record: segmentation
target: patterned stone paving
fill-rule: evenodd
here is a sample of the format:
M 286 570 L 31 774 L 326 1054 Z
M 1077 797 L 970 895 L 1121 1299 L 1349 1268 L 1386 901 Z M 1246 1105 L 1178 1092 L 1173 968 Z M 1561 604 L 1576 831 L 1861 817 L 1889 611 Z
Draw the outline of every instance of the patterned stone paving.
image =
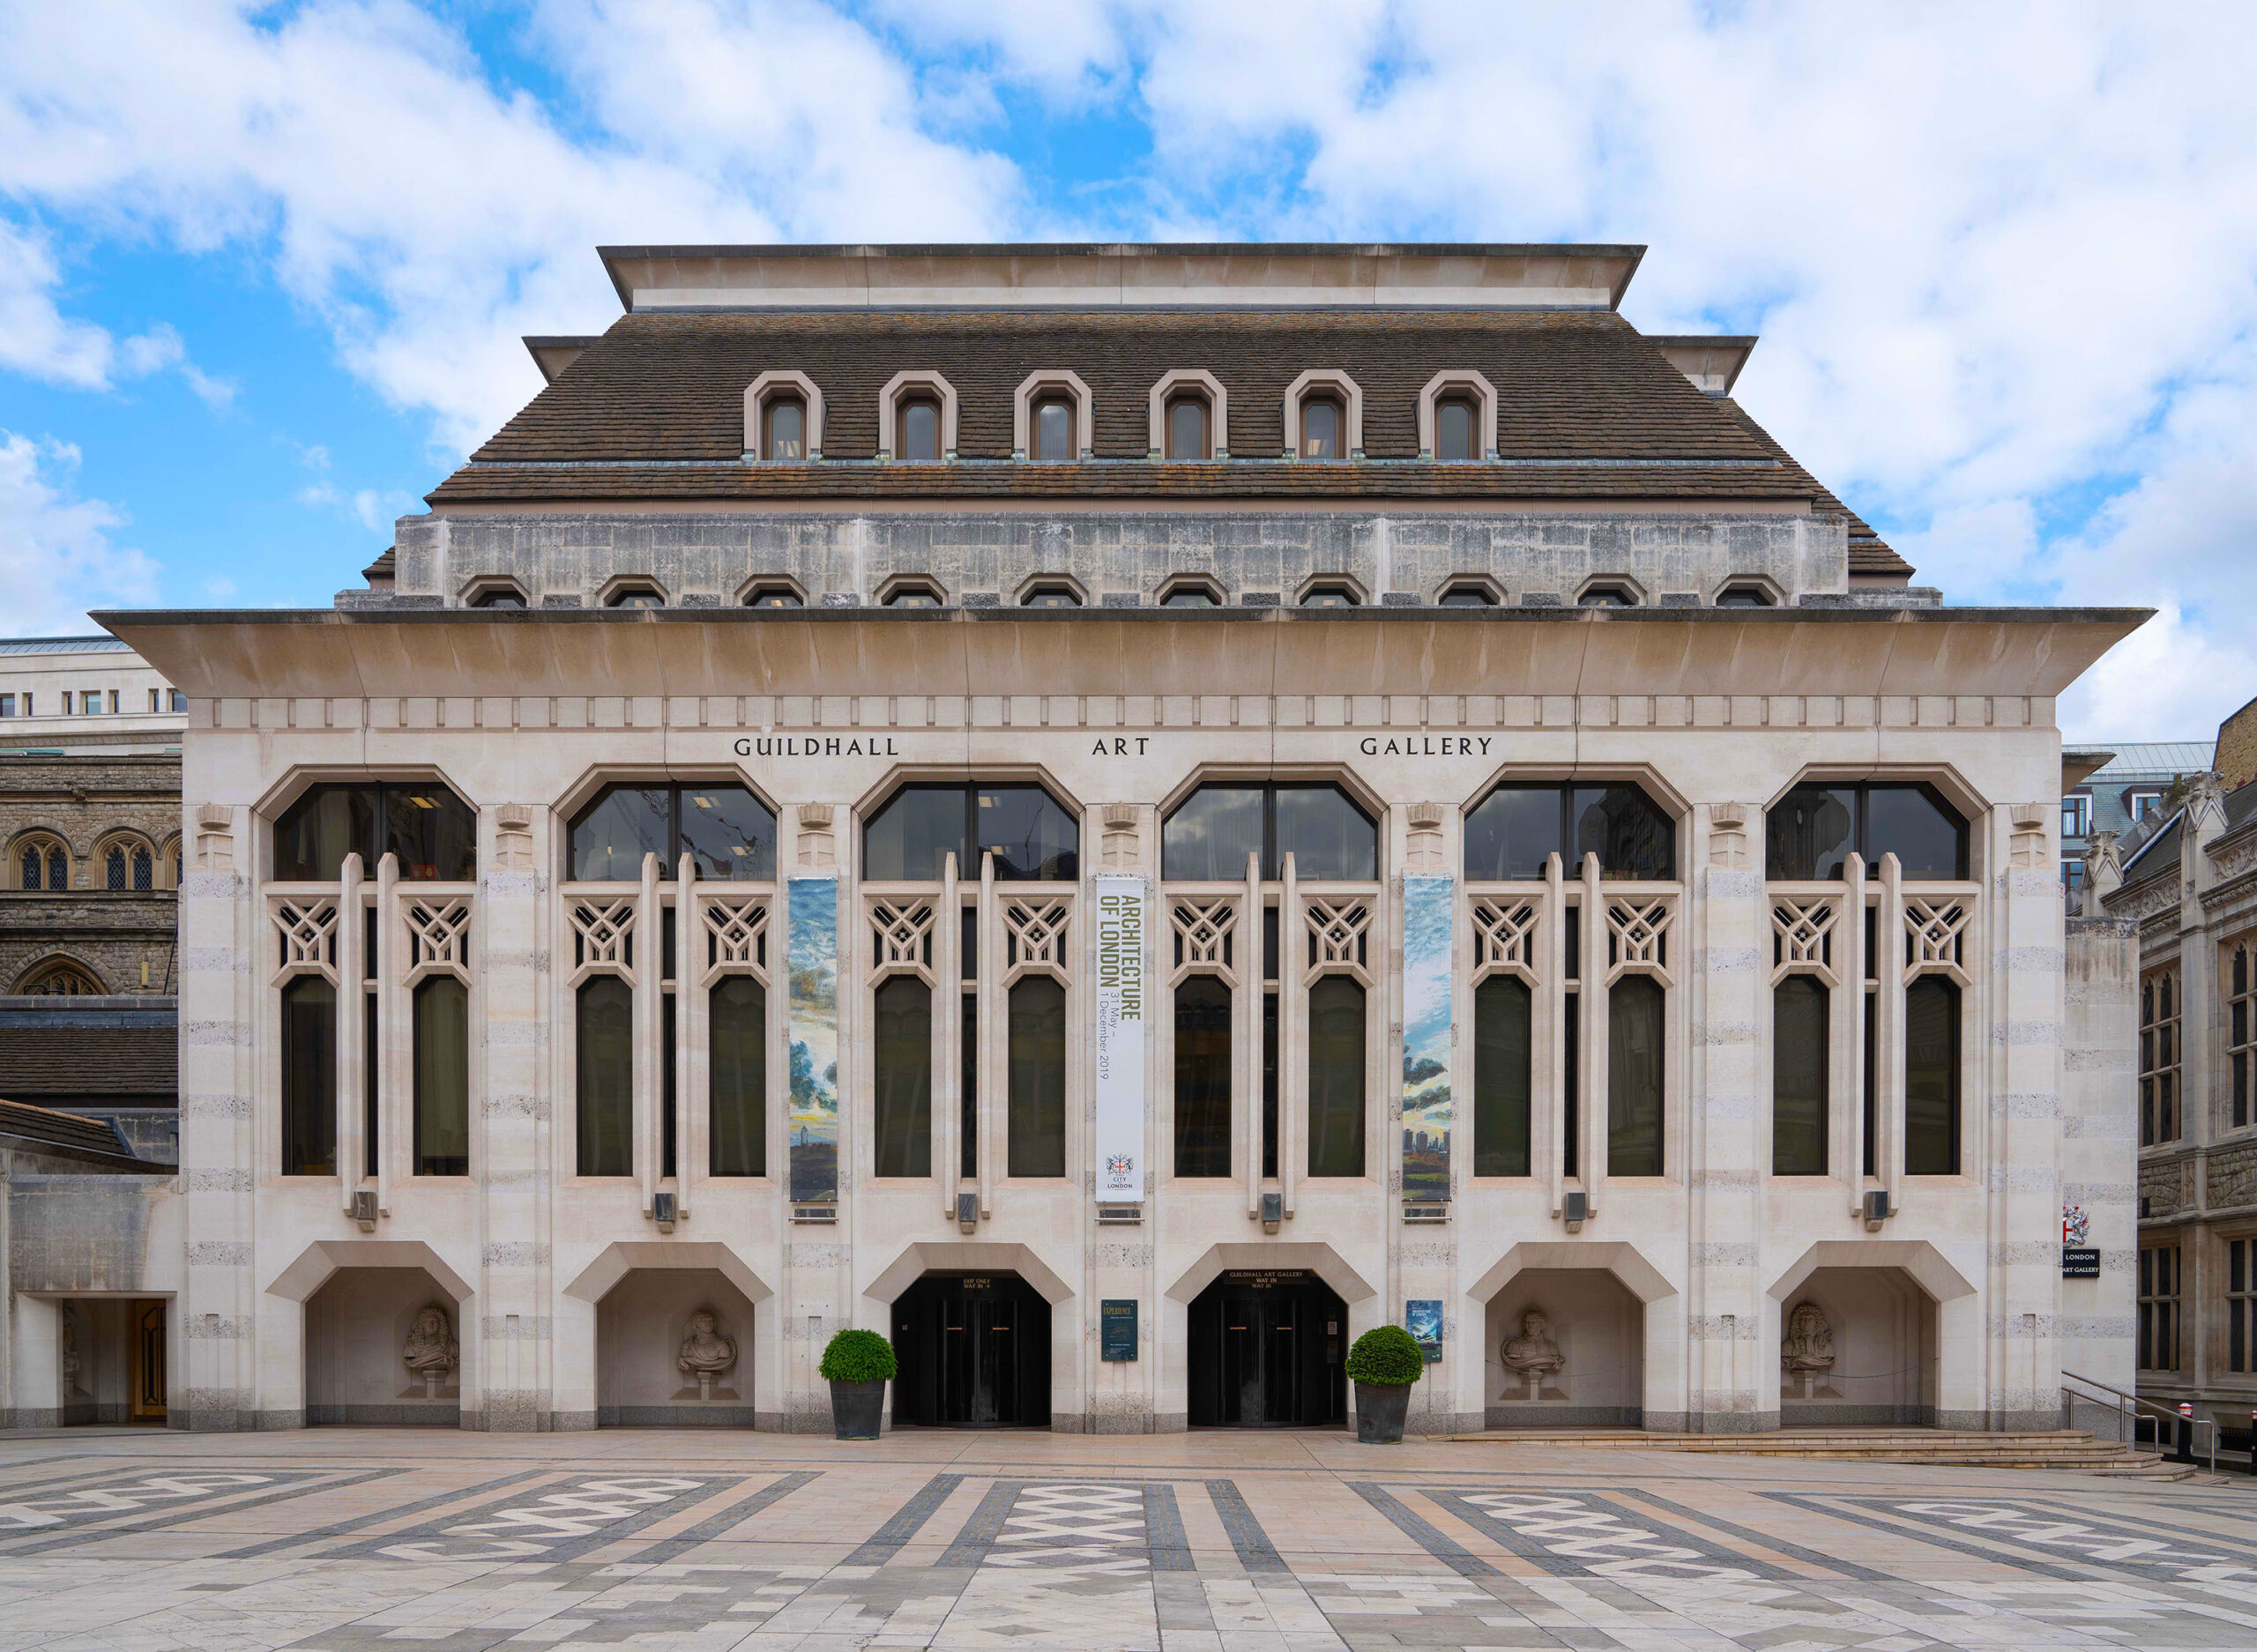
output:
M 635 1431 L 532 1438 L 341 1429 L 227 1437 L 86 1429 L 0 1438 L 0 1649 L 306 1648 L 311 1652 L 505 1648 L 1085 1649 L 1089 1652 L 1315 1652 L 1318 1648 L 1535 1648 L 1889 1652 L 2092 1648 L 2257 1648 L 2257 1484 L 2152 1484 L 2059 1474 L 1487 1444 L 1362 1447 L 1338 1433 L 1216 1434 L 1145 1440 L 919 1432 L 854 1446 L 800 1437 Z

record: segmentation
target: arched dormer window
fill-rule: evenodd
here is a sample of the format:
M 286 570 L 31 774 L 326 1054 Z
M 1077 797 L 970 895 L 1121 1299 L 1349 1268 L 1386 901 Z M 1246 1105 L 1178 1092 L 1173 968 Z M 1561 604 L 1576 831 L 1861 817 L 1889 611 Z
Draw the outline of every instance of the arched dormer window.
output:
M 1014 456 L 1039 463 L 1076 462 L 1093 448 L 1093 403 L 1088 386 L 1076 374 L 1061 370 L 1033 373 L 1022 381 L 1014 394 Z
M 957 397 L 948 379 L 931 370 L 912 370 L 896 374 L 881 392 L 879 402 L 879 457 L 901 463 L 942 463 L 954 460 L 957 443 Z
M 1228 395 L 1218 379 L 1203 369 L 1175 369 L 1163 376 L 1152 387 L 1149 396 L 1149 456 L 1170 463 L 1204 463 L 1229 458 Z
M 743 400 L 743 458 L 755 463 L 795 463 L 818 461 L 823 454 L 824 402 L 823 394 L 811 377 L 801 371 L 772 370 L 759 375 L 746 390 Z
M 1467 371 L 1445 371 L 1432 377 L 1420 392 L 1418 420 L 1420 457 L 1445 463 L 1475 462 L 1495 458 L 1497 444 L 1497 398 L 1493 386 L 1481 374 Z
M 1345 373 L 1333 368 L 1303 372 L 1289 386 L 1284 400 L 1285 455 L 1308 462 L 1335 462 L 1363 457 L 1363 406 L 1360 387 Z

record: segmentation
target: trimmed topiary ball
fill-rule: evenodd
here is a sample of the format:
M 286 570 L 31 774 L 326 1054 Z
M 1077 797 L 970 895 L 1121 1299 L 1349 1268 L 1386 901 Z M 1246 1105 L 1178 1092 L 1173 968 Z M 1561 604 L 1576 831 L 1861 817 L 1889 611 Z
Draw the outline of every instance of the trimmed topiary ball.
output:
M 876 1332 L 865 1329 L 845 1329 L 836 1333 L 826 1346 L 819 1373 L 826 1381 L 862 1382 L 893 1379 L 898 1374 L 898 1361 L 889 1341 Z
M 1426 1364 L 1422 1348 L 1404 1328 L 1389 1324 L 1369 1329 L 1355 1341 L 1345 1367 L 1348 1377 L 1360 1383 L 1404 1387 L 1422 1378 Z

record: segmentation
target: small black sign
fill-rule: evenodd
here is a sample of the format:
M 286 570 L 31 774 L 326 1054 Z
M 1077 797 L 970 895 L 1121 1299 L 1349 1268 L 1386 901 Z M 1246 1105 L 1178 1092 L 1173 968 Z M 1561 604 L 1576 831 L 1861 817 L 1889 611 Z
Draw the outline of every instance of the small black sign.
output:
M 1101 1360 L 1106 1362 L 1133 1362 L 1137 1359 L 1138 1322 L 1138 1302 L 1135 1299 L 1101 1299 L 1100 1327 Z
M 2061 1276 L 2065 1278 L 2098 1278 L 2101 1275 L 2101 1251 L 2096 1247 L 2081 1247 L 2063 1246 L 2061 1253 Z

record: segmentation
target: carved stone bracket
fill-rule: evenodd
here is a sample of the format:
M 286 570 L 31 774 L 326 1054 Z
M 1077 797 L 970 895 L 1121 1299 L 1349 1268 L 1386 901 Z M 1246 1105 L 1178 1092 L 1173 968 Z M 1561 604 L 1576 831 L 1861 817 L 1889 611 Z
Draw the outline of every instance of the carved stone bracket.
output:
M 835 814 L 833 806 L 826 803 L 810 803 L 800 805 L 796 864 L 801 870 L 815 872 L 834 870 L 838 864 L 836 835 L 833 827 Z
M 533 809 L 522 804 L 503 804 L 495 811 L 496 857 L 502 870 L 520 871 L 531 870 L 533 865 Z
M 197 869 L 205 871 L 226 872 L 234 870 L 233 843 L 233 811 L 225 805 L 205 804 L 197 807 L 196 852 Z
M 1102 809 L 1101 866 L 1107 871 L 1132 871 L 1141 868 L 1142 842 L 1136 807 L 1129 804 L 1106 804 Z
M 1411 874 L 1433 875 L 1445 873 L 1449 870 L 1443 840 L 1445 809 L 1442 804 L 1428 802 L 1410 805 L 1406 814 L 1407 834 L 1406 868 Z
M 2025 868 L 2040 867 L 2046 864 L 2045 846 L 2048 806 L 2041 802 L 2012 805 L 2009 811 L 2012 829 L 2010 855 L 2012 866 Z
M 1709 845 L 1710 866 L 1721 868 L 1743 868 L 1748 865 L 1747 830 L 1751 808 L 1740 802 L 1718 802 L 1709 807 L 1710 830 Z

